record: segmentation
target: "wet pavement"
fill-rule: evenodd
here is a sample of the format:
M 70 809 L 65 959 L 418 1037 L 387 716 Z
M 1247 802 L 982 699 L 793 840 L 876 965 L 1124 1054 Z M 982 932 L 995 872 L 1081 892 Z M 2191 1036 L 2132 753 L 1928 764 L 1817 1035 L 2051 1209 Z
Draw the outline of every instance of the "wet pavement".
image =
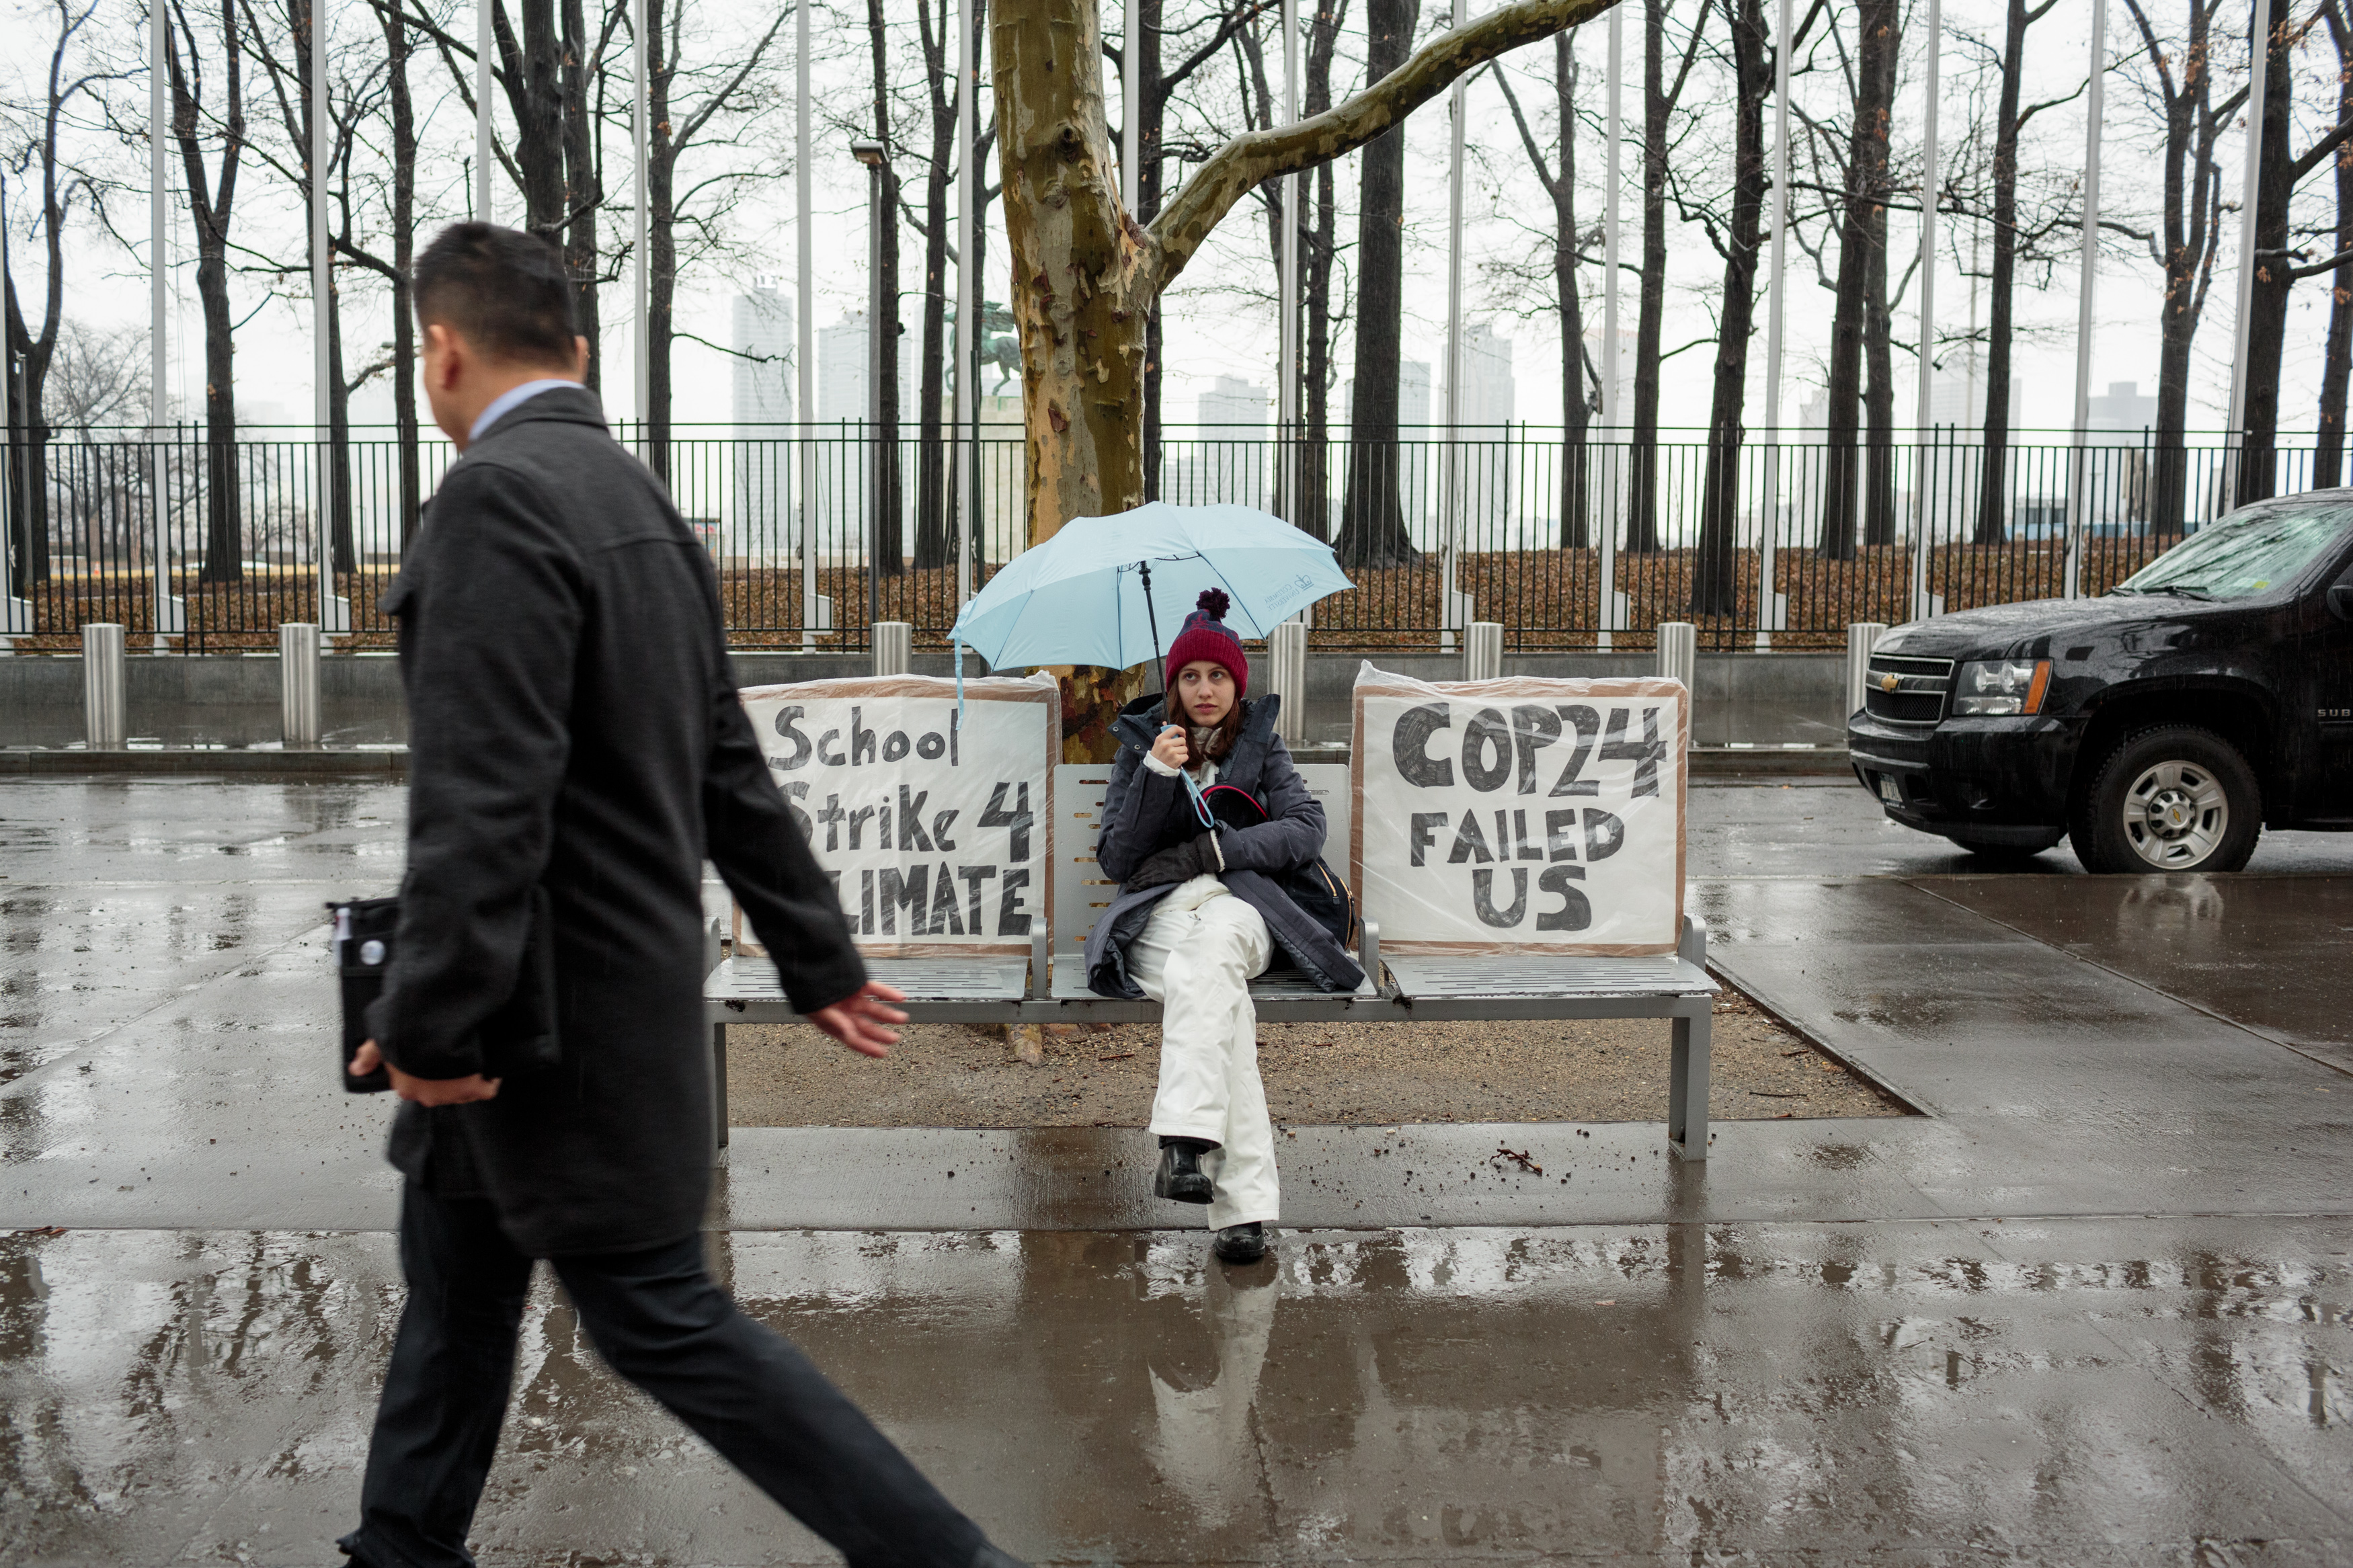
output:
M 2060 848 L 2038 875 L 2004 875 L 1883 820 L 1855 786 L 1779 782 L 1694 789 L 1691 893 L 1727 976 L 1925 1114 L 1898 1120 L 1721 1123 L 1704 1167 L 1669 1161 L 1658 1124 L 1301 1127 L 1282 1141 L 1287 1229 L 1271 1264 L 1225 1270 L 1148 1195 L 1149 1139 L 1114 1131 L 739 1130 L 714 1200 L 711 1247 L 749 1308 L 803 1344 L 1015 1552 L 1069 1563 L 1567 1557 L 1779 1562 L 2323 1563 L 2353 1560 L 2353 1449 L 2343 1434 L 2353 1345 L 2353 1034 L 2334 994 L 2353 907 L 2353 839 L 2274 834 L 2240 878 L 2088 879 Z M 398 875 L 399 787 L 138 782 L 0 784 L 0 1563 L 326 1562 L 353 1508 L 366 1424 L 399 1296 L 381 1100 L 343 1097 L 323 1072 L 332 1005 L 318 911 L 327 896 L 388 890 Z M 561 1300 L 543 1290 L 529 1319 L 517 1405 L 478 1532 L 485 1563 L 822 1562 L 824 1551 L 592 1360 Z

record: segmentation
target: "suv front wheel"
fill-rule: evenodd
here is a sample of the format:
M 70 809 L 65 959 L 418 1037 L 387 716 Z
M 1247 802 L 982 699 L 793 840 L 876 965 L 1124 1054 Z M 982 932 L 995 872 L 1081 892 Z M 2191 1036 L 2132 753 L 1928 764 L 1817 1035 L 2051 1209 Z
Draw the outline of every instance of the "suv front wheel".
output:
M 2187 726 L 2164 726 L 2131 735 L 2105 759 L 2076 803 L 2069 835 L 2073 850 L 2090 871 L 2113 874 L 2231 871 L 2242 869 L 2253 853 L 2261 827 L 2261 795 L 2254 774 L 2235 748 L 2213 731 Z

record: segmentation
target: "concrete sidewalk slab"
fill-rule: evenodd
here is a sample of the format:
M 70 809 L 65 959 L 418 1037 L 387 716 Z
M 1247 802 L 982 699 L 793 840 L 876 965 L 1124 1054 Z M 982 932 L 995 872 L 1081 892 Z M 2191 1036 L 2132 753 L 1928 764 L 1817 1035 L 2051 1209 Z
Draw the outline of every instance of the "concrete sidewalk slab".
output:
M 714 1235 L 714 1260 L 748 1311 L 797 1342 L 1009 1550 L 1040 1563 L 1154 1563 L 1598 1559 L 1800 1563 L 2327 1563 L 2353 1552 L 2345 1499 L 2346 1246 L 2342 1228 L 2292 1222 L 1744 1225 L 1293 1234 L 1257 1268 L 1210 1268 L 1194 1234 Z M 0 1400 L 26 1440 L 0 1447 L 13 1563 L 319 1564 L 353 1518 L 365 1432 L 400 1291 L 389 1237 L 134 1232 L 0 1238 Z M 486 1564 L 593 1561 L 723 1565 L 834 1560 L 662 1414 L 604 1371 L 543 1277 L 525 1321 L 513 1412 L 477 1530 Z

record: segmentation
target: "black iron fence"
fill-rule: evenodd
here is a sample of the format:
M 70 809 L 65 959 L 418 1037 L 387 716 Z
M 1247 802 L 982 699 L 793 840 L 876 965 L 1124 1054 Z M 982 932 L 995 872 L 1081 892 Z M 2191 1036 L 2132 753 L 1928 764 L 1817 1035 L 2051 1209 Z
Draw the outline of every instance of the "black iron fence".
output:
M 1514 650 L 1648 647 L 1661 621 L 1697 622 L 1704 647 L 1843 647 L 1845 626 L 2021 599 L 2101 592 L 2224 510 L 2235 452 L 2214 441 L 2163 450 L 2150 437 L 2022 437 L 1994 452 L 1951 431 L 1878 448 L 1748 442 L 1725 460 L 1700 439 L 1563 441 L 1560 431 L 1513 426 L 1412 433 L 1397 442 L 1275 440 L 1261 427 L 1170 427 L 1159 449 L 1157 495 L 1177 503 L 1239 502 L 1286 516 L 1334 541 L 1356 587 L 1316 606 L 1312 641 L 1335 650 L 1449 647 L 1470 620 L 1500 620 Z M 312 621 L 360 646 L 388 646 L 392 628 L 379 607 L 417 512 L 455 455 L 438 437 L 405 452 L 389 432 L 362 431 L 339 447 L 259 430 L 217 449 L 193 426 L 162 434 L 82 432 L 7 447 L 0 490 L 7 592 L 0 630 L 24 650 L 72 647 L 84 622 L 123 623 L 134 644 L 195 652 L 271 647 L 280 621 Z M 1018 428 L 988 425 L 978 442 L 926 446 L 913 428 L 881 443 L 858 426 L 678 428 L 662 463 L 676 504 L 712 556 L 737 646 L 863 648 L 874 620 L 913 622 L 920 646 L 943 646 L 959 602 L 1023 546 L 1024 453 Z M 2273 458 L 2274 492 L 2307 487 L 2312 454 L 2297 447 Z M 620 437 L 644 454 L 642 433 L 624 425 Z

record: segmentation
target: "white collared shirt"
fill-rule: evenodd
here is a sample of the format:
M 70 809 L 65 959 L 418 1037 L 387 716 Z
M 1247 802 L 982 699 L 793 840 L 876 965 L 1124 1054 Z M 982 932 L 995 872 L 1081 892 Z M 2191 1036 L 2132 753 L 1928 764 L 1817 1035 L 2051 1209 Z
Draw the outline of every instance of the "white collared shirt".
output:
M 583 384 L 568 378 L 546 377 L 520 384 L 499 395 L 482 412 L 473 423 L 469 434 L 469 444 L 478 440 L 488 428 L 510 411 L 541 393 L 556 388 L 577 387 Z

